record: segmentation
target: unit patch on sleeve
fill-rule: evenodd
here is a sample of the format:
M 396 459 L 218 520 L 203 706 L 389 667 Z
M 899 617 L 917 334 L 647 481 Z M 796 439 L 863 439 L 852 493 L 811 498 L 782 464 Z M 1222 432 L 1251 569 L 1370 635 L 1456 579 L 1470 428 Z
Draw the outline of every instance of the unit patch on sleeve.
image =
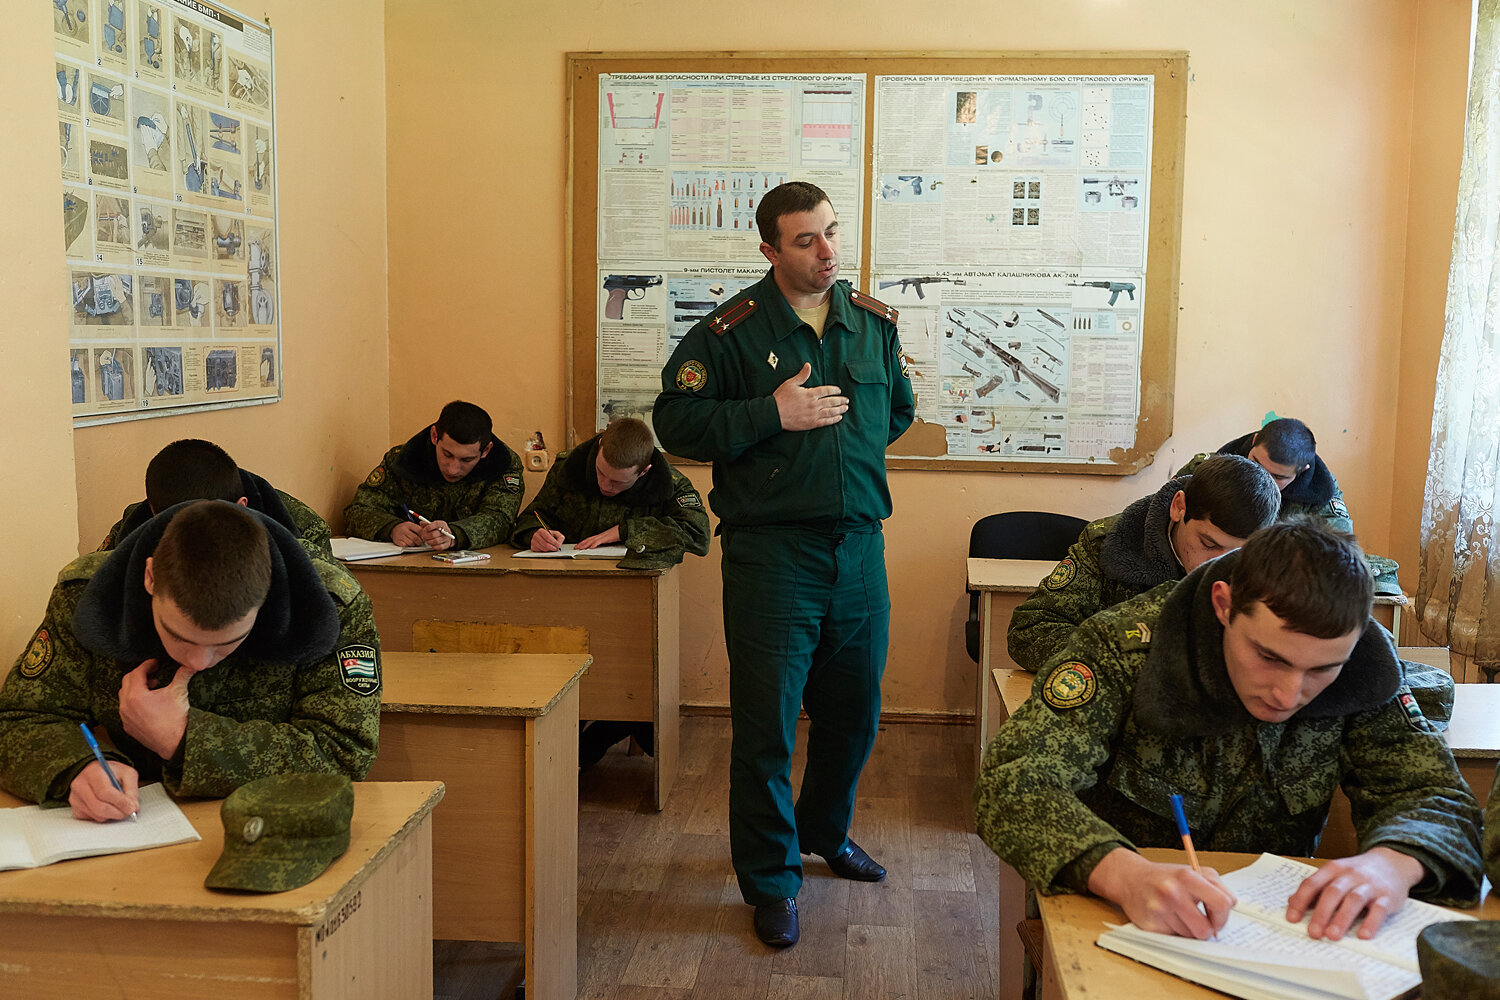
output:
M 1340 498 L 1334 497 L 1329 501 L 1328 506 L 1329 511 L 1336 516 L 1349 519 L 1350 515 L 1347 507 Z
M 365 485 L 372 487 L 378 487 L 383 483 L 386 477 L 386 473 L 383 465 L 377 467 L 368 475 Z
M 1408 687 L 1403 686 L 1398 693 L 1397 699 L 1405 713 L 1408 721 L 1414 730 L 1425 733 L 1433 732 L 1432 726 L 1423 714 L 1415 696 Z
M 687 508 L 702 508 L 702 503 L 700 497 L 695 493 L 687 493 L 678 497 L 678 503 L 680 507 Z
M 508 487 L 517 488 L 521 486 L 521 480 L 520 476 L 512 474 L 508 474 L 504 476 L 504 484 Z
M 378 654 L 373 646 L 365 644 L 355 644 L 339 648 L 336 654 L 342 682 L 346 687 L 358 694 L 367 696 L 379 692 L 381 687 L 380 668 Z
M 32 678 L 40 676 L 50 665 L 54 656 L 54 647 L 48 630 L 44 627 L 38 629 L 22 657 L 18 667 L 20 673 L 23 677 Z
M 1075 563 L 1071 556 L 1060 561 L 1049 575 L 1043 582 L 1044 588 L 1055 591 L 1063 589 L 1075 579 L 1077 571 Z
M 1044 701 L 1053 708 L 1060 709 L 1077 708 L 1089 702 L 1097 691 L 1097 683 L 1090 667 L 1080 662 L 1070 661 L 1061 664 L 1052 671 L 1045 684 L 1043 691 Z
M 677 386 L 681 389 L 697 392 L 706 384 L 707 375 L 705 366 L 699 361 L 691 360 L 681 366 L 676 377 Z

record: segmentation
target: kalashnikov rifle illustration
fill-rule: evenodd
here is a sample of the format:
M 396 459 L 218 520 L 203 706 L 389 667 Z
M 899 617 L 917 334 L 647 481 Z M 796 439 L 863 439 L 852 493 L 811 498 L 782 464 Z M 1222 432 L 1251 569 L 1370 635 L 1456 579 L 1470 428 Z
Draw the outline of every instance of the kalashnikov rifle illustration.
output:
M 1130 300 L 1134 301 L 1135 284 L 1131 282 L 1092 281 L 1084 282 L 1070 282 L 1069 285 L 1075 287 L 1089 287 L 1102 289 L 1110 291 L 1109 305 L 1115 305 L 1120 292 L 1124 290 L 1128 295 Z
M 961 286 L 967 283 L 963 280 L 944 277 L 927 276 L 898 279 L 891 281 L 880 282 L 878 287 L 882 290 L 899 284 L 903 295 L 910 287 L 914 287 L 919 299 L 925 299 L 923 288 L 924 284 L 946 282 Z
M 624 302 L 628 299 L 637 300 L 644 298 L 646 289 L 662 284 L 663 278 L 658 275 L 608 275 L 602 285 L 609 295 L 604 315 L 610 319 L 623 319 Z
M 1046 394 L 1055 404 L 1060 398 L 1060 389 L 1030 370 L 1028 366 L 1013 354 L 1001 347 L 988 337 L 974 330 L 962 322 L 949 311 L 949 321 L 980 340 L 1010 369 L 1014 382 L 1019 383 L 1023 375 Z M 978 391 L 978 395 L 985 396 L 996 387 L 996 381 L 993 379 Z

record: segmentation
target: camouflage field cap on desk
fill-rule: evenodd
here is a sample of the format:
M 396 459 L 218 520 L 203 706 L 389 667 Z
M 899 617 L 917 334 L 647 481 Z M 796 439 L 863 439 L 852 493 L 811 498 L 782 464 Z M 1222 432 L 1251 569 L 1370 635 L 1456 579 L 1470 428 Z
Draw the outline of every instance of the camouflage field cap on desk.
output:
M 1422 979 L 1422 1000 L 1500 1000 L 1500 921 L 1476 921 L 1439 922 L 1424 928 L 1418 936 L 1417 949 Z
M 220 806 L 225 840 L 223 853 L 205 880 L 205 887 L 260 892 L 278 892 L 302 886 L 318 876 L 349 847 L 354 795 L 349 777 L 342 775 L 322 773 L 275 775 L 251 781 L 232 792 Z

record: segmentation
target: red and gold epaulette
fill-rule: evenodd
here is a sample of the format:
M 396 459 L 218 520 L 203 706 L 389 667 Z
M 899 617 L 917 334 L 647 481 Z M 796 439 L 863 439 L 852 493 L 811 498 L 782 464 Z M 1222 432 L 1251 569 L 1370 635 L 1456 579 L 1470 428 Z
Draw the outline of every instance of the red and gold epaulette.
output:
M 895 324 L 898 317 L 898 310 L 859 290 L 851 289 L 850 294 L 851 303 Z
M 715 316 L 707 322 L 709 329 L 717 335 L 721 336 L 728 332 L 755 312 L 758 306 L 754 299 L 744 299 Z

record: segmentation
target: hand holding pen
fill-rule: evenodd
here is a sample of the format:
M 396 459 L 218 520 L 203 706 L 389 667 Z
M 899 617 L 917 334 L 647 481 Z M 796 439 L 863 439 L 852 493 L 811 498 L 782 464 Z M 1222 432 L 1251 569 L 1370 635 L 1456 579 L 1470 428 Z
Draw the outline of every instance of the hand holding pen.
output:
M 450 547 L 456 543 L 456 538 L 444 521 L 432 521 L 408 507 L 404 507 L 408 520 L 420 527 L 422 540 L 433 549 L 440 550 Z
M 531 535 L 530 545 L 531 551 L 544 552 L 558 551 L 567 539 L 563 533 L 550 529 L 543 519 L 539 510 L 532 510 L 532 514 L 536 519 L 541 527 Z
M 136 821 L 139 802 L 137 785 L 138 777 L 134 768 L 118 763 L 113 765 L 107 760 L 87 724 L 80 722 L 80 729 L 96 761 L 88 765 L 75 777 L 70 787 L 69 803 L 75 817 L 100 822 L 119 820 L 128 817 Z

